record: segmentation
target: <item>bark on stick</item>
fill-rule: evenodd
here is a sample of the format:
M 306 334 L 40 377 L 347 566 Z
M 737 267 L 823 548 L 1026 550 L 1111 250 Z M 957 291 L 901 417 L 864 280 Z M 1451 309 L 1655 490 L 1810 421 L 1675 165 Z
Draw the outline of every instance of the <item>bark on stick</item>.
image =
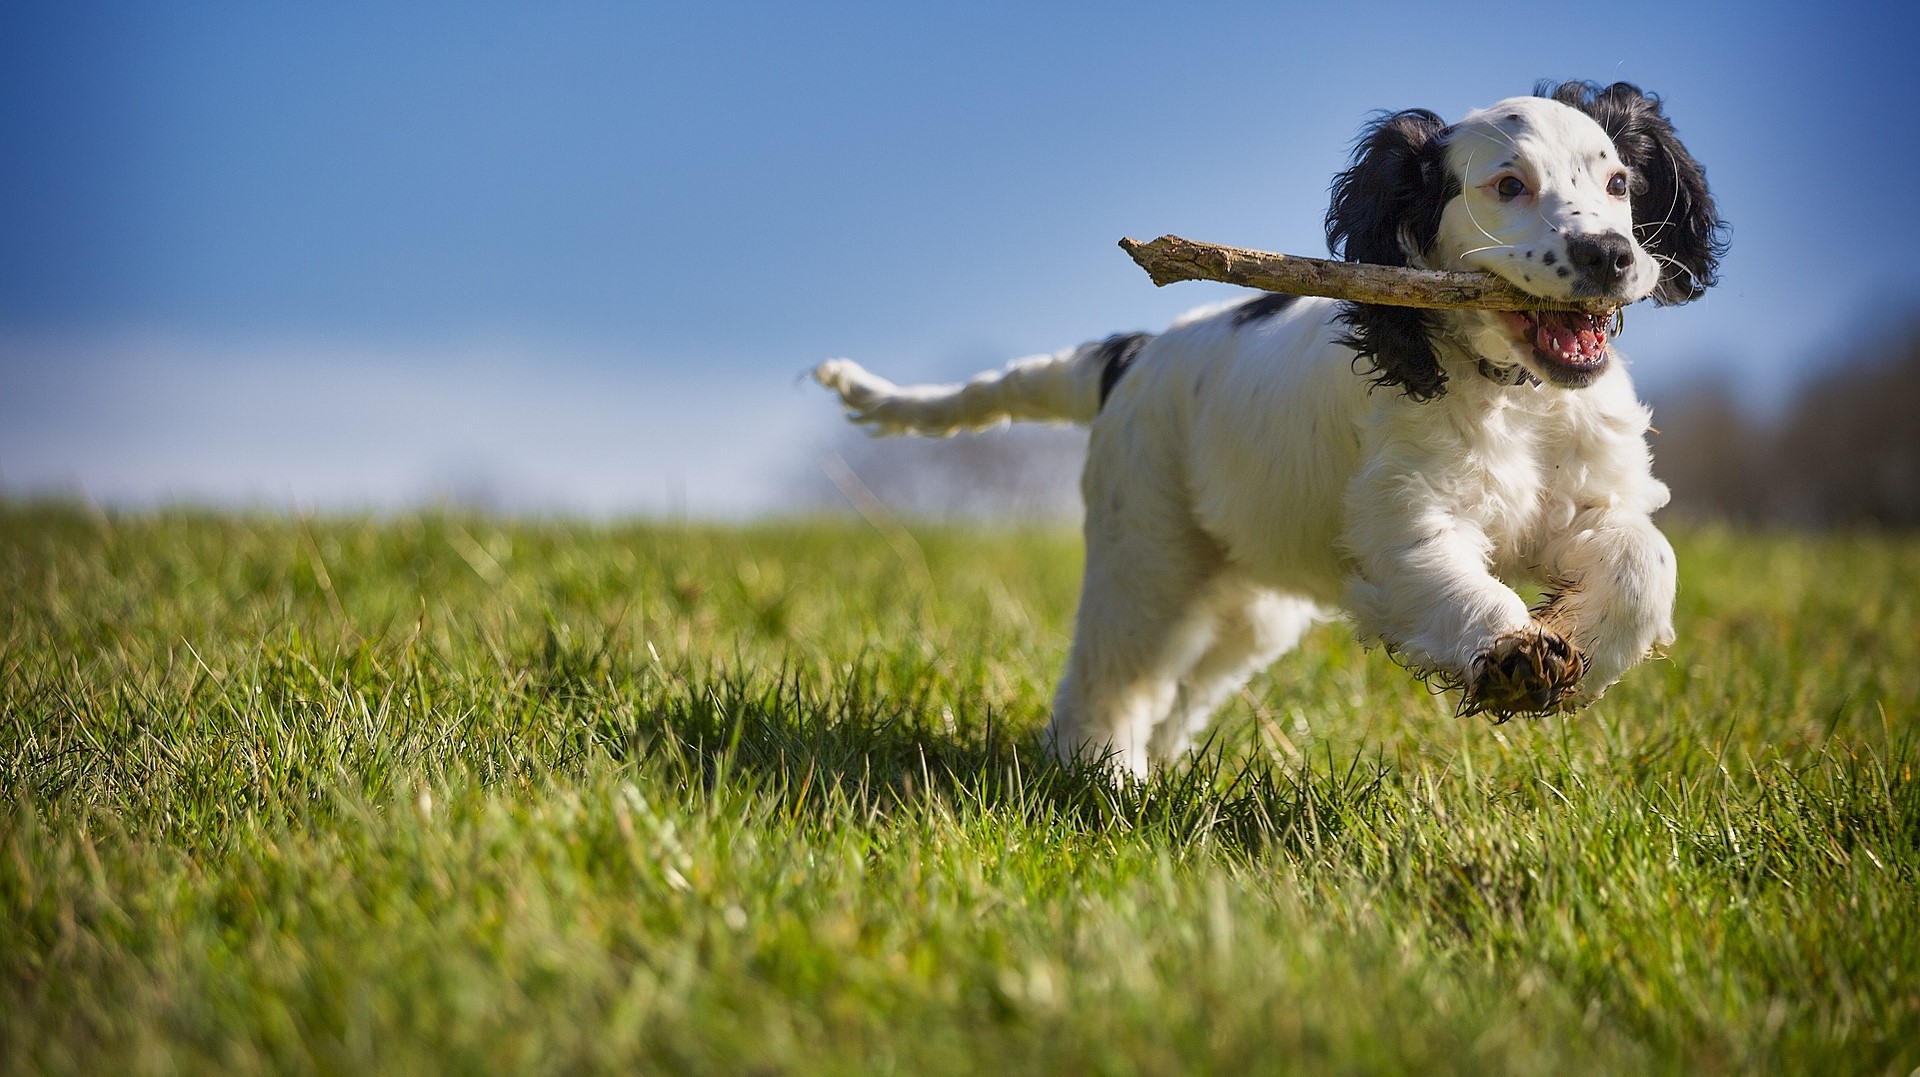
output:
M 1555 310 L 1605 314 L 1621 306 L 1617 301 L 1593 299 L 1553 300 L 1531 295 L 1488 273 L 1423 270 L 1304 257 L 1205 243 L 1168 235 L 1146 243 L 1124 237 L 1119 243 L 1159 286 L 1183 280 L 1213 280 L 1281 293 L 1327 297 L 1357 302 L 1432 309 Z

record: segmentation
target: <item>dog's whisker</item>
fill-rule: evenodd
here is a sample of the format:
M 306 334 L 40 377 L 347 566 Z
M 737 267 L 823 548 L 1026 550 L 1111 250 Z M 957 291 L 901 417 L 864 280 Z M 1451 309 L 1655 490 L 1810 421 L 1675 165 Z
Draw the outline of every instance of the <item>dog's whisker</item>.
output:
M 1480 249 L 1494 249 L 1501 246 L 1510 246 L 1510 244 L 1504 244 L 1478 221 L 1470 201 L 1463 201 L 1462 205 L 1466 212 L 1469 220 L 1476 230 L 1495 246 Z M 1465 166 L 1466 171 L 1471 171 L 1473 155 L 1470 151 Z M 1456 265 L 1465 257 L 1464 253 L 1453 260 Z
M 1664 215 L 1661 227 L 1664 228 L 1675 220 L 1675 214 L 1679 206 L 1681 194 L 1680 186 L 1677 182 L 1672 185 L 1672 192 L 1667 210 Z M 1665 149 L 1664 154 L 1667 158 L 1670 174 L 1678 176 L 1679 172 L 1679 166 L 1670 149 Z
M 1471 255 L 1490 250 L 1506 249 L 1514 247 L 1514 244 L 1496 243 L 1470 249 L 1455 256 L 1451 263 L 1457 266 L 1462 264 L 1465 258 Z
M 1478 220 L 1473 211 L 1470 203 L 1463 203 L 1470 222 L 1479 233 L 1490 242 L 1491 246 L 1483 249 L 1490 249 L 1501 247 L 1512 246 L 1512 244 L 1504 243 L 1483 225 Z
M 1509 133 L 1496 126 L 1489 126 L 1486 131 L 1494 140 L 1502 142 L 1517 155 L 1522 153 L 1521 147 L 1515 138 Z
M 1677 258 L 1649 250 L 1648 254 L 1658 262 L 1669 264 L 1676 270 L 1685 275 L 1690 285 L 1696 288 L 1700 287 L 1700 279 L 1693 269 Z

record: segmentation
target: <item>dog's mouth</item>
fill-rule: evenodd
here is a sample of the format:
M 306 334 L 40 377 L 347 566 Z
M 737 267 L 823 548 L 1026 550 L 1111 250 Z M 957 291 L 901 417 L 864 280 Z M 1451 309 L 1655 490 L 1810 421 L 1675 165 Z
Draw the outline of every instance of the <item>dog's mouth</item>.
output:
M 1609 317 L 1602 315 L 1557 311 L 1502 312 L 1516 336 L 1531 349 L 1540 373 L 1553 382 L 1564 387 L 1580 387 L 1591 383 L 1605 370 L 1609 360 L 1608 339 Z

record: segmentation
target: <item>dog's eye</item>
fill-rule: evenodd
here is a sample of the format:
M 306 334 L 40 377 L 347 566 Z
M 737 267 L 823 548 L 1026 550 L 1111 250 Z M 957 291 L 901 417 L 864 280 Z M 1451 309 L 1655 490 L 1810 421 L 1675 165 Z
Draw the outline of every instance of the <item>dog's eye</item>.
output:
M 1509 175 L 1501 178 L 1495 183 L 1496 194 L 1503 200 L 1512 200 L 1527 194 L 1527 189 L 1525 183 L 1517 177 Z
M 1611 176 L 1607 182 L 1606 190 L 1609 195 L 1615 197 L 1626 197 L 1629 190 L 1628 179 L 1626 173 L 1622 172 Z

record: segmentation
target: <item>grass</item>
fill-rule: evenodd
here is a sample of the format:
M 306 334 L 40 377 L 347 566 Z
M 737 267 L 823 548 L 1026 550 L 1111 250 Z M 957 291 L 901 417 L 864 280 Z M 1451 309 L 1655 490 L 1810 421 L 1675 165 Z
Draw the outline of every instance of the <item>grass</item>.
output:
M 1794 1072 L 1907 1074 L 1920 1064 L 1920 539 L 1682 533 L 1681 642 L 1581 716 L 1497 727 L 1465 718 L 1327 625 L 1226 712 L 1206 756 L 1143 787 L 1118 788 L 1042 765 L 1034 744 L 1068 634 L 1079 556 L 1070 534 L 921 529 L 910 543 L 836 521 L 727 528 L 508 522 L 469 516 L 302 520 L 180 512 L 123 516 L 0 504 L 0 1072 L 488 1072 Z

